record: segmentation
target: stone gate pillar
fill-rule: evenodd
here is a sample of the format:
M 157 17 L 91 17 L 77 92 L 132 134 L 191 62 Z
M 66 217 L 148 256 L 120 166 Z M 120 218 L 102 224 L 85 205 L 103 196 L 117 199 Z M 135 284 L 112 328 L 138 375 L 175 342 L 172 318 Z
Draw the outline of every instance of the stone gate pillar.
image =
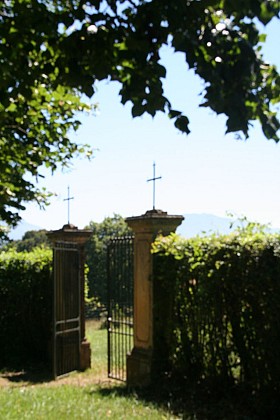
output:
M 81 335 L 80 352 L 80 370 L 84 370 L 91 367 L 91 353 L 90 344 L 87 340 L 85 336 L 85 303 L 84 299 L 85 287 L 84 271 L 85 259 L 84 248 L 87 241 L 92 234 L 92 230 L 80 230 L 75 226 L 71 224 L 65 224 L 62 229 L 48 232 L 47 235 L 53 246 L 54 249 L 57 243 L 61 242 L 66 243 L 74 243 L 78 248 L 80 265 L 79 269 L 80 275 L 79 281 L 80 287 L 80 306 L 81 310 L 80 317 L 80 331 Z
M 127 384 L 130 386 L 145 386 L 149 384 L 151 380 L 153 354 L 154 344 L 153 327 L 154 323 L 153 316 L 153 308 L 154 304 L 153 297 L 153 260 L 151 252 L 151 245 L 158 233 L 165 235 L 175 232 L 176 228 L 180 225 L 184 218 L 179 215 L 169 215 L 163 211 L 154 209 L 146 212 L 143 216 L 131 217 L 126 219 L 127 224 L 133 231 L 135 236 L 134 243 L 134 346 L 132 352 L 127 358 Z

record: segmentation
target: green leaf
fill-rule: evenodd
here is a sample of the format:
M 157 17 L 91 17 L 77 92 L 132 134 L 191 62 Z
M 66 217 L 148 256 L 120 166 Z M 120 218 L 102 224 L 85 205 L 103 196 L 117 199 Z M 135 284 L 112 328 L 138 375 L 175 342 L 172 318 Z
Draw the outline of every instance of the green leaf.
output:
M 176 117 L 180 116 L 183 114 L 179 111 L 173 110 L 170 110 L 168 114 L 169 118 L 172 119 Z
M 177 118 L 174 124 L 176 128 L 177 128 L 182 132 L 187 134 L 191 133 L 190 132 L 188 125 L 189 127 L 189 119 L 185 116 L 181 116 Z
M 139 103 L 136 103 L 132 108 L 132 115 L 133 117 L 137 117 L 143 115 L 143 114 L 145 111 L 145 106 Z

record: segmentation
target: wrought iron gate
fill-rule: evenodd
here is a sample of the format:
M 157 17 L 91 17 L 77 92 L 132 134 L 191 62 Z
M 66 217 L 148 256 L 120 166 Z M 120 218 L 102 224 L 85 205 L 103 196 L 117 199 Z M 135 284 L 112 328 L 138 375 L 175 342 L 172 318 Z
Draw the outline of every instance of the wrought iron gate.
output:
M 80 344 L 81 340 L 80 323 L 80 304 L 81 300 L 80 295 L 80 254 L 76 243 L 64 242 L 56 242 L 54 249 L 54 318 L 54 323 L 53 330 L 54 334 L 53 343 L 53 371 L 54 377 L 60 376 L 75 370 L 79 369 L 80 359 Z
M 108 265 L 108 377 L 124 381 L 126 380 L 126 356 L 132 350 L 133 344 L 133 237 L 123 237 L 110 240 L 108 247 L 108 253 L 107 257 Z

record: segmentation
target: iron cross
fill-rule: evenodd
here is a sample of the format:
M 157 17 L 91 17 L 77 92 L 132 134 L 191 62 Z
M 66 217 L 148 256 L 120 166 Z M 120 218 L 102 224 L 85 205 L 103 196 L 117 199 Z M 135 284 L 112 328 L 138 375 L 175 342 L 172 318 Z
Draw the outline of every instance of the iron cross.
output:
M 156 180 L 158 180 L 162 178 L 160 175 L 160 177 L 156 177 L 155 174 L 155 166 L 156 166 L 154 162 L 153 164 L 153 178 L 147 180 L 147 182 L 153 181 L 153 210 L 155 210 L 155 184 Z
M 70 188 L 68 185 L 68 197 L 63 200 L 63 201 L 67 201 L 68 203 L 68 226 L 70 223 L 70 200 L 74 199 L 74 197 L 70 197 Z

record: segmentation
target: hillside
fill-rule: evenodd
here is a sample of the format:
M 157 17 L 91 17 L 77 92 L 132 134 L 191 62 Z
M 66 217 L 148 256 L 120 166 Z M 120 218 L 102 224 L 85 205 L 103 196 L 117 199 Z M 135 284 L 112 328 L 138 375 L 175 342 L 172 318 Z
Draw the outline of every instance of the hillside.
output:
M 184 214 L 184 220 L 182 224 L 178 228 L 176 232 L 185 237 L 191 237 L 202 234 L 207 234 L 216 233 L 227 234 L 232 231 L 231 225 L 233 220 L 230 218 L 224 217 L 220 217 L 215 215 L 203 213 L 201 214 Z M 28 223 L 23 220 L 15 229 L 13 229 L 9 235 L 10 239 L 16 240 L 21 239 L 26 231 L 43 229 L 43 227 L 33 225 Z M 279 229 L 274 228 L 269 230 L 273 232 L 279 231 Z
M 17 240 L 21 239 L 25 232 L 33 230 L 38 230 L 42 229 L 42 227 L 30 224 L 23 220 L 18 224 L 18 225 L 16 228 L 12 229 L 8 236 L 9 236 L 9 238 L 13 240 Z

